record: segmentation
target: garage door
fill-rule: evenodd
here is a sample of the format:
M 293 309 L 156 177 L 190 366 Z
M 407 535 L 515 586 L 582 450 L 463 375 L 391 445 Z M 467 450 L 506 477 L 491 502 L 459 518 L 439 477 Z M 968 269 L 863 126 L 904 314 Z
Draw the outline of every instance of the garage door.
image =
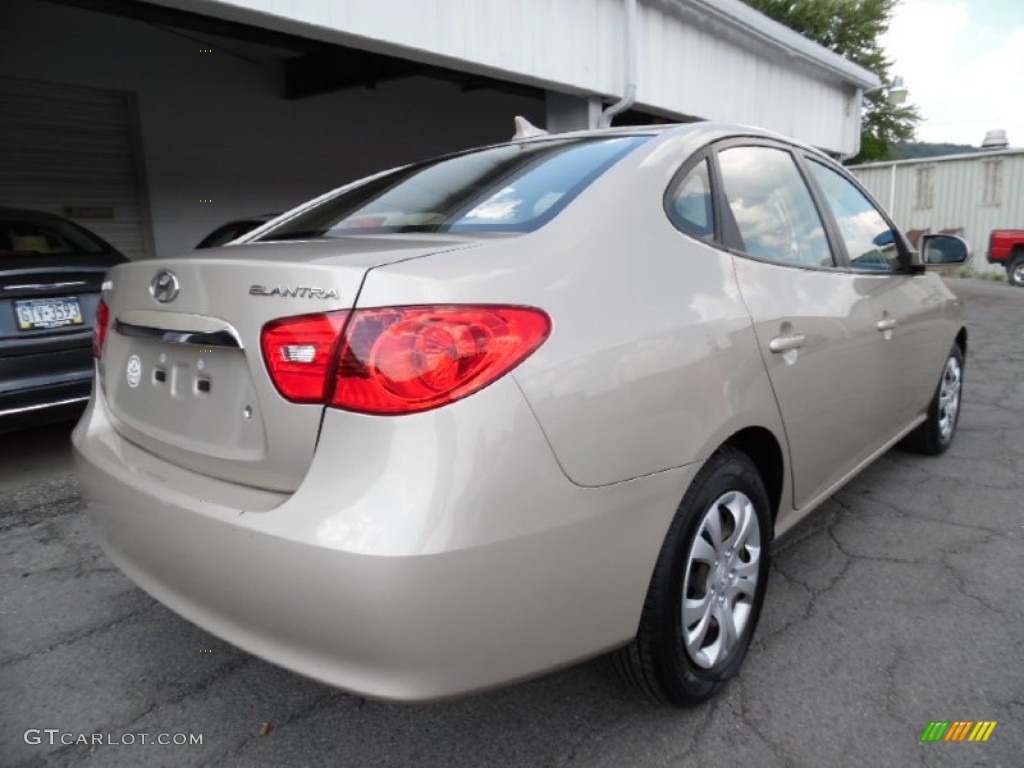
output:
M 149 252 L 148 212 L 142 195 L 141 168 L 135 141 L 135 103 L 131 94 L 119 91 L 7 78 L 0 78 L 0 205 L 47 211 L 65 216 L 96 232 L 132 259 Z

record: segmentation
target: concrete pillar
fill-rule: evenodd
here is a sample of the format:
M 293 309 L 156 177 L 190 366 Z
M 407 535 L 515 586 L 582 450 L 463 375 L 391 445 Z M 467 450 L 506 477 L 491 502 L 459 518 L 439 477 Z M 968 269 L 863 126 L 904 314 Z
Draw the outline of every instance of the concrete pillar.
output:
M 552 91 L 546 91 L 546 130 L 552 133 L 557 133 L 588 129 L 596 127 L 602 110 L 602 102 L 598 96 L 578 96 Z

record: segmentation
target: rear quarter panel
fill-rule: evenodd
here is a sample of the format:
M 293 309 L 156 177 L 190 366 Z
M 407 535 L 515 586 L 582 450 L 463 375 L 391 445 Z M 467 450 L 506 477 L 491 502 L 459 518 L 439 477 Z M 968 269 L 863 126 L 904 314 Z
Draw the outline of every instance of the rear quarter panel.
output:
M 691 239 L 674 228 L 663 211 L 662 198 L 674 172 L 693 149 L 693 136 L 654 138 L 604 175 L 551 223 L 535 233 L 496 242 L 468 254 L 447 253 L 372 270 L 359 297 L 359 306 L 454 302 L 527 304 L 549 312 L 554 326 L 549 340 L 513 374 L 529 401 L 564 472 L 579 486 L 605 485 L 702 460 L 733 432 L 750 424 L 769 427 L 783 445 L 781 425 L 747 313 L 737 290 L 731 255 Z

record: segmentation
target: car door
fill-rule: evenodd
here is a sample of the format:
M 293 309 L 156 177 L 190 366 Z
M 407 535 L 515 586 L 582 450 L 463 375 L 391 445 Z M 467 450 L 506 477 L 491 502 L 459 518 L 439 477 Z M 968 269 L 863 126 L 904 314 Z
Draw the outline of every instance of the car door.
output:
M 828 490 L 882 444 L 886 429 L 877 409 L 884 392 L 882 351 L 872 295 L 863 277 L 844 269 L 833 253 L 835 236 L 823 217 L 793 153 L 784 145 L 740 143 L 718 147 L 715 153 L 724 244 L 736 254 L 734 261 L 740 291 L 749 313 L 784 422 L 790 450 L 795 506 L 799 508 Z
M 934 316 L 941 313 L 943 298 L 934 282 L 911 270 L 909 253 L 897 231 L 871 199 L 851 179 L 815 158 L 804 156 L 805 165 L 835 223 L 842 257 L 851 272 L 860 276 L 860 291 L 868 296 L 881 344 L 881 378 L 876 386 L 885 390 L 878 405 L 890 438 L 906 428 L 927 406 L 935 386 L 951 340 L 943 336 Z

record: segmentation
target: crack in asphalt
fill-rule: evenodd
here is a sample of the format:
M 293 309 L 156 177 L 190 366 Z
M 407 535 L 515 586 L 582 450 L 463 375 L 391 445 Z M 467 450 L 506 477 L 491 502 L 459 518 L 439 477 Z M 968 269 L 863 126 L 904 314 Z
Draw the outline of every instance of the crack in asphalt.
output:
M 561 766 L 568 766 L 574 763 L 581 748 L 586 744 L 590 742 L 597 732 L 595 726 L 587 716 L 580 714 L 575 717 L 580 722 L 581 727 L 574 730 L 575 736 L 569 746 L 569 750 L 563 758 L 557 761 L 556 765 Z
M 50 653 L 58 649 L 69 646 L 123 624 L 135 623 L 141 615 L 159 609 L 158 604 L 152 603 L 133 610 L 126 614 L 110 620 L 99 625 L 94 625 L 63 637 L 55 643 L 21 654 L 0 660 L 0 669 L 2 669 L 35 657 Z
M 899 706 L 897 699 L 898 695 L 896 679 L 897 670 L 908 660 L 909 656 L 901 644 L 895 644 L 891 646 L 893 653 L 892 659 L 884 668 L 884 673 L 887 683 L 885 694 L 885 709 L 890 717 L 905 724 L 911 724 L 905 713 Z
M 94 728 L 93 732 L 118 733 L 134 733 L 132 727 L 139 723 L 152 713 L 164 707 L 175 705 L 200 694 L 214 685 L 222 679 L 253 662 L 254 658 L 240 654 L 212 672 L 210 676 L 203 678 L 177 694 L 165 699 L 155 699 L 149 703 L 143 711 L 132 715 L 126 720 L 110 723 L 105 723 Z M 61 747 L 48 754 L 47 761 L 66 756 L 72 758 L 66 765 L 77 765 L 92 759 L 99 750 L 93 745 L 86 751 L 82 751 L 81 745 L 69 744 Z
M 75 498 L 44 503 L 23 511 L 28 512 L 37 511 L 41 513 L 45 510 L 45 517 L 40 514 L 37 518 L 21 519 L 12 523 L 0 522 L 0 534 L 25 528 L 29 528 L 39 524 L 48 522 L 55 518 L 60 518 L 81 513 L 81 498 Z M 0 520 L 19 514 L 19 510 L 11 510 L 0 507 Z
M 1024 619 L 1024 614 L 998 608 L 979 596 L 968 590 L 968 583 L 959 569 L 948 561 L 948 557 L 952 554 L 960 554 L 960 552 L 953 553 L 941 552 L 939 562 L 947 571 L 953 577 L 956 591 L 961 595 L 976 602 L 984 608 L 988 610 L 1004 616 L 1009 616 L 1020 619 Z
M 82 502 L 75 477 L 69 472 L 48 480 L 31 484 L 0 497 L 0 533 L 27 527 L 79 512 Z M 53 496 L 49 495 L 52 488 Z
M 281 731 L 289 726 L 307 719 L 316 714 L 321 708 L 332 702 L 345 698 L 353 698 L 339 691 L 330 691 L 313 698 L 308 705 L 298 708 L 291 714 L 279 722 L 272 723 L 273 731 Z M 209 758 L 200 763 L 200 768 L 223 765 L 234 758 L 240 758 L 242 753 L 249 745 L 258 740 L 266 737 L 260 735 L 258 731 L 249 734 L 240 742 L 233 747 Z M 357 706 L 357 711 L 365 705 L 366 701 L 362 697 Z
M 766 648 L 774 638 L 785 633 L 793 627 L 805 622 L 811 617 L 814 599 L 813 591 L 804 584 L 791 578 L 778 569 L 773 560 L 772 567 L 774 574 L 771 578 L 781 578 L 795 585 L 805 593 L 806 601 L 798 615 L 787 621 L 781 626 L 769 632 L 756 632 L 753 640 L 753 645 L 761 649 Z
M 956 527 L 972 532 L 984 531 L 995 535 L 1004 536 L 1009 532 L 1004 529 L 977 524 L 970 524 L 949 520 L 939 519 L 909 512 L 893 503 L 878 498 L 867 491 L 852 491 L 844 489 L 833 499 L 850 511 L 854 512 L 853 508 L 845 504 L 840 497 L 847 495 L 861 496 L 868 499 L 872 503 L 891 511 L 894 515 L 919 521 L 926 523 Z M 940 496 L 939 501 L 947 511 L 951 511 L 945 504 Z
M 778 763 L 782 765 L 791 765 L 795 763 L 795 759 L 788 756 L 782 746 L 769 737 L 754 721 L 750 715 L 747 699 L 747 688 L 742 680 L 737 680 L 740 684 L 738 701 L 740 709 L 739 718 L 762 742 L 766 744 Z
M 704 708 L 700 721 L 692 726 L 688 730 L 691 735 L 688 741 L 680 750 L 669 757 L 663 764 L 667 766 L 674 765 L 680 760 L 700 750 L 702 741 L 708 737 L 707 726 L 714 720 L 720 709 L 724 707 L 728 690 L 725 695 L 721 695 L 713 699 Z M 729 687 L 731 688 L 737 681 L 733 681 Z M 730 710 L 736 715 L 735 711 L 730 706 Z

